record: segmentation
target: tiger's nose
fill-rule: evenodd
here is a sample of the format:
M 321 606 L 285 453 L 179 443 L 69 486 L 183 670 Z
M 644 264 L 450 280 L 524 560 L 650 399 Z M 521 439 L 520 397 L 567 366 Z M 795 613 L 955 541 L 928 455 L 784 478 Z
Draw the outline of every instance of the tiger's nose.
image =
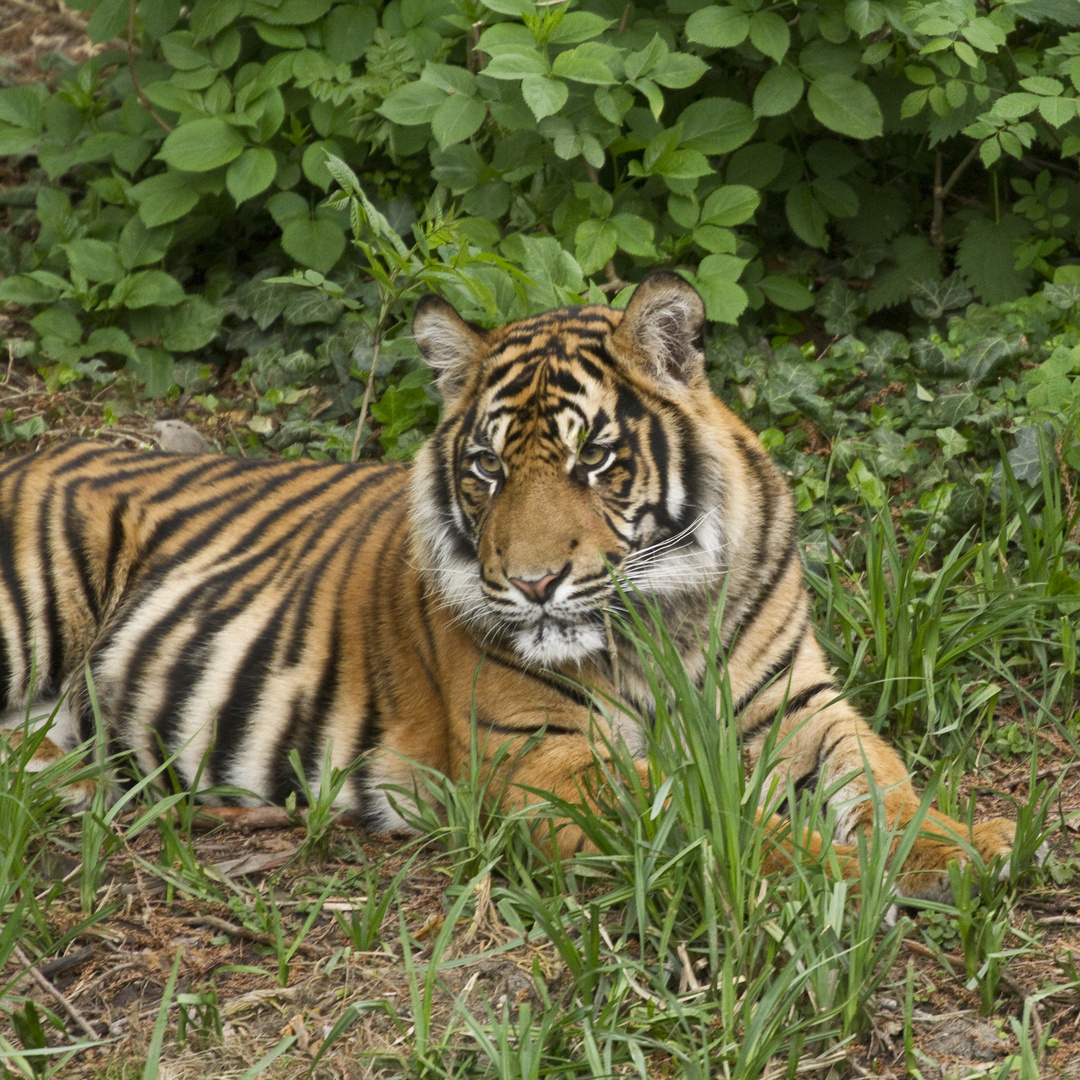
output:
M 541 604 L 548 600 L 554 592 L 557 585 L 566 572 L 558 574 L 549 573 L 537 579 L 510 578 L 509 583 L 518 589 L 532 602 Z

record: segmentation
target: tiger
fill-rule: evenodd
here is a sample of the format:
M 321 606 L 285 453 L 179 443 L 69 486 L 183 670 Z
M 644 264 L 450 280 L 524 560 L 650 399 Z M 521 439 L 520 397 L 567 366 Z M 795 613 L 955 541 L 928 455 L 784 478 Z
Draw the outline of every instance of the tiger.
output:
M 469 769 L 479 732 L 483 778 L 508 806 L 525 805 L 538 790 L 596 811 L 597 777 L 617 751 L 632 755 L 647 784 L 646 729 L 655 705 L 643 662 L 631 642 L 611 632 L 610 611 L 643 601 L 657 612 L 690 677 L 703 682 L 711 627 L 717 628 L 721 668 L 751 766 L 767 743 L 782 748 L 777 780 L 801 792 L 822 784 L 835 817 L 833 844 L 846 874 L 855 875 L 860 832 L 872 840 L 883 819 L 893 834 L 920 812 L 920 801 L 901 757 L 845 699 L 814 633 L 789 485 L 752 430 L 715 396 L 706 377 L 703 300 L 680 274 L 660 270 L 643 277 L 623 310 L 602 304 L 565 307 L 484 330 L 434 294 L 418 301 L 411 330 L 443 399 L 443 417 L 410 466 L 390 461 L 352 464 L 141 452 L 78 441 L 0 461 L 0 707 L 10 728 L 34 708 L 56 712 L 45 753 L 91 741 L 96 726 L 83 673 L 88 668 L 110 744 L 149 774 L 168 760 L 183 784 L 242 789 L 241 803 L 284 803 L 300 786 L 289 756 L 295 750 L 311 791 L 318 792 L 324 759 L 349 774 L 336 800 L 377 833 L 415 827 L 399 793 L 422 789 L 418 769 L 460 779 Z M 949 860 L 1009 858 L 1016 825 L 1003 817 L 966 827 L 931 808 L 901 869 L 900 894 L 931 899 L 946 896 Z M 580 823 L 564 822 L 551 841 L 562 859 L 589 847 Z

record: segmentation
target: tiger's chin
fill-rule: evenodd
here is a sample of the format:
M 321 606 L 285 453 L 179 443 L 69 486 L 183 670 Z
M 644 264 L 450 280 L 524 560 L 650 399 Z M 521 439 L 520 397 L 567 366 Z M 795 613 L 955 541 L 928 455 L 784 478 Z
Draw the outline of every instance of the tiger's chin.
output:
M 511 638 L 515 651 L 530 665 L 548 668 L 559 668 L 578 665 L 605 649 L 605 639 L 602 627 L 589 624 L 569 624 L 546 618 L 530 626 L 513 631 Z

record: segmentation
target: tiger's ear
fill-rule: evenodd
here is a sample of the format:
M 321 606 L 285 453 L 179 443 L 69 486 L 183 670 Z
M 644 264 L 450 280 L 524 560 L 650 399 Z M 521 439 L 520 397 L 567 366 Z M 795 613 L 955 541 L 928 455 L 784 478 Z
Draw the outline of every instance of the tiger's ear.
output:
M 703 333 L 705 318 L 704 304 L 698 292 L 678 274 L 659 270 L 646 276 L 635 290 L 614 335 L 615 343 L 629 350 L 650 373 L 656 376 L 665 376 L 687 384 L 696 380 L 704 372 L 704 354 Z
M 475 363 L 486 347 L 486 335 L 483 330 L 462 318 L 448 302 L 432 293 L 421 298 L 416 307 L 412 325 L 413 334 L 422 353 L 436 374 L 439 388 L 444 396 L 451 396 L 462 387 Z

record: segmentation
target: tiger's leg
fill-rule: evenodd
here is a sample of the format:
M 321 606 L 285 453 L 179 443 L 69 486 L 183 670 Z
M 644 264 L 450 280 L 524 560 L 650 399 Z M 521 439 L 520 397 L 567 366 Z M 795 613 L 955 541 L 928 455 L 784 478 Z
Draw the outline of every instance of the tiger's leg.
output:
M 34 702 L 20 709 L 10 708 L 0 714 L 0 754 L 6 758 L 16 754 L 27 736 L 37 732 L 44 724 L 52 722 L 48 733 L 41 737 L 30 756 L 19 755 L 22 769 L 27 772 L 43 772 L 79 745 L 78 732 L 68 698 Z M 95 787 L 89 779 L 66 783 L 60 792 L 69 811 L 75 813 L 88 808 L 93 799 Z
M 781 719 L 777 741 L 778 751 L 783 759 L 781 786 L 790 774 L 797 794 L 819 784 L 838 788 L 828 799 L 837 810 L 836 842 L 851 844 L 860 830 L 872 842 L 882 818 L 875 814 L 875 798 L 883 805 L 885 825 L 893 835 L 893 849 L 899 842 L 899 833 L 919 812 L 921 801 L 896 750 L 874 732 L 850 705 L 836 698 L 836 690 L 830 686 Z M 954 859 L 961 864 L 970 860 L 973 849 L 985 865 L 996 857 L 1009 857 L 1015 836 L 1015 822 L 999 817 L 968 828 L 930 807 L 921 823 L 919 833 L 897 877 L 898 892 L 906 897 L 948 901 L 952 898 L 947 864 Z

